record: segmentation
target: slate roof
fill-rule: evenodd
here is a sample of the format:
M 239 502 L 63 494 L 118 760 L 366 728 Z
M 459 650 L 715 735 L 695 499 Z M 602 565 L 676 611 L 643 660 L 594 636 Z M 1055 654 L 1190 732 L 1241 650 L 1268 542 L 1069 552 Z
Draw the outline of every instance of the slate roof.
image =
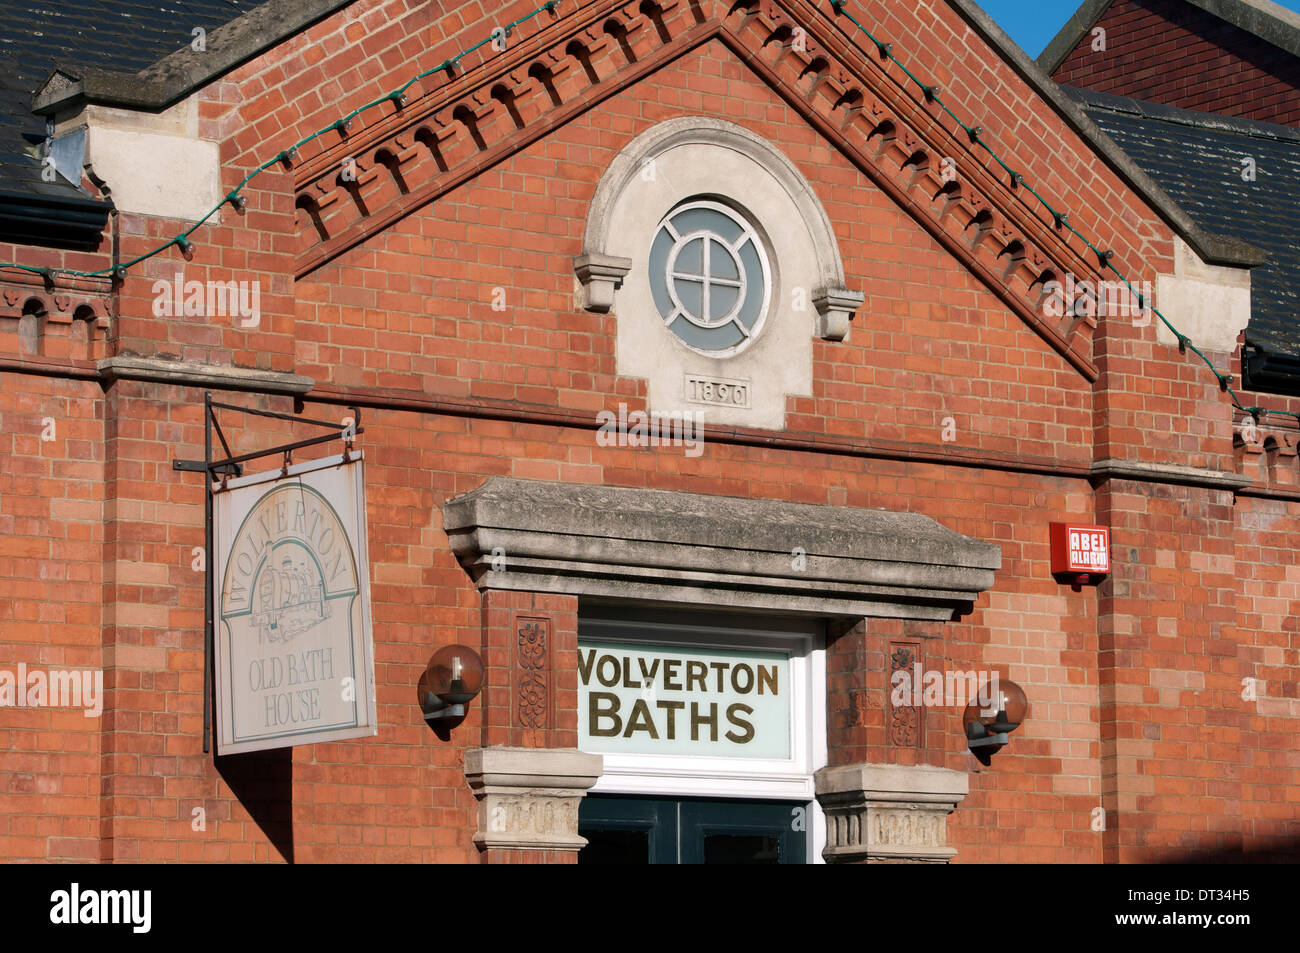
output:
M 1247 343 L 1271 353 L 1300 357 L 1300 129 L 1198 112 L 1063 86 L 1067 93 L 1082 105 L 1087 115 L 1156 182 L 1198 225 L 1210 232 L 1239 238 L 1267 252 L 1268 261 L 1252 270 L 1252 314 L 1246 333 Z M 1255 181 L 1244 181 L 1242 159 L 1254 159 Z M 1177 315 L 1167 315 L 1177 327 Z
M 71 199 L 86 198 L 81 191 L 60 177 L 53 183 L 42 182 L 38 150 L 46 135 L 45 119 L 30 112 L 32 95 L 58 65 L 100 68 L 120 73 L 136 73 L 170 53 L 190 46 L 196 26 L 210 31 L 263 4 L 266 0 L 23 0 L 0 0 L 0 195 Z

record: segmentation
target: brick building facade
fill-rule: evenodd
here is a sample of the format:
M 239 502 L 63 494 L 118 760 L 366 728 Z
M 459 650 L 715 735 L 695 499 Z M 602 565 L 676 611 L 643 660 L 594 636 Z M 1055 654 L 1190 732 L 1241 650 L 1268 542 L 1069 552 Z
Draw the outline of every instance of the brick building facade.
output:
M 1300 15 L 1266 0 L 1088 0 L 1037 60 L 1056 82 L 1187 109 L 1285 125 L 1300 123 L 1300 42 L 1296 41 Z
M 1295 851 L 1300 775 L 1297 704 L 1300 496 L 1295 430 L 1270 417 L 1248 428 L 1212 372 L 1151 319 L 1052 312 L 1045 287 L 1053 280 L 1108 281 L 1107 260 L 1161 291 L 1157 304 L 1229 375 L 1248 312 L 1232 306 L 1259 253 L 1199 229 L 967 0 L 833 3 L 564 0 L 546 8 L 388 0 L 266 2 L 192 46 L 116 70 L 63 61 L 33 99 L 57 140 L 87 127 L 80 193 L 106 210 L 99 239 L 9 243 L 0 260 L 88 273 L 148 254 L 238 192 L 187 239 L 112 276 L 3 271 L 0 337 L 0 664 L 104 670 L 103 717 L 57 708 L 0 708 L 0 855 L 15 861 L 571 862 L 578 859 L 577 807 L 617 793 L 806 803 L 810 857 L 1072 863 L 1261 858 Z M 231 404 L 334 421 L 362 409 L 378 725 L 375 737 L 216 757 L 204 753 L 204 485 L 172 462 L 203 457 L 205 391 Z M 632 771 L 618 785 L 582 743 L 580 647 L 611 627 L 667 626 L 678 634 L 773 630 L 806 642 L 802 766 L 751 791 L 731 770 L 638 788 Z M 678 204 L 703 200 L 750 224 L 767 250 L 767 299 L 749 344 L 722 358 L 648 317 L 646 249 Z M 890 675 L 912 662 L 931 670 L 995 671 L 1025 688 L 1031 714 L 986 768 L 969 752 L 960 707 L 894 705 Z M 425 724 L 415 688 L 432 652 L 458 642 L 483 655 L 486 687 L 445 738 Z M 1111 572 L 1078 590 L 1051 574 L 1049 523 L 1072 521 L 1110 529 Z M 699 446 L 636 447 L 603 439 L 601 411 L 704 412 Z M 260 316 L 158 313 L 160 294 L 182 281 L 258 283 Z M 223 414 L 234 455 L 302 437 L 286 420 Z M 745 381 L 750 407 L 716 408 L 673 389 L 685 373 L 705 382 Z M 1300 411 L 1299 399 L 1245 393 L 1242 402 Z M 1068 211 L 1069 230 L 1042 209 L 1026 186 Z M 542 687 L 524 703 L 525 667 Z M 501 43 L 474 46 L 519 19 Z

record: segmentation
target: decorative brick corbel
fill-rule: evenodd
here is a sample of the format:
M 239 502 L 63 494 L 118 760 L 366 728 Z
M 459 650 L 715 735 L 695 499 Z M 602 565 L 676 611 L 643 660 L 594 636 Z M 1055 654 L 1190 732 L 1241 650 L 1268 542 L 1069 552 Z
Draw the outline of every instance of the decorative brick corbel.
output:
M 607 313 L 612 309 L 615 292 L 633 265 L 631 259 L 601 254 L 585 254 L 575 258 L 574 266 L 576 274 L 583 287 L 583 309 L 593 312 Z
M 821 288 L 814 291 L 813 302 L 818 314 L 817 335 L 825 340 L 836 341 L 846 341 L 849 337 L 850 323 L 856 310 L 864 303 L 865 297 L 864 293 L 835 288 Z

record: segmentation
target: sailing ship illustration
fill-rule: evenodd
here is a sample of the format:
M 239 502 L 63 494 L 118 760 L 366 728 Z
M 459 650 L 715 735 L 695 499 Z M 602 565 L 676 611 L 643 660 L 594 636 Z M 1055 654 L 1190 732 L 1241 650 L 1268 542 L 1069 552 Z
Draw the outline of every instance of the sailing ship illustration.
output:
M 268 564 L 259 581 L 252 622 L 259 632 L 259 645 L 268 642 L 285 642 L 315 627 L 331 615 L 331 607 L 324 597 L 323 582 L 318 572 L 311 571 L 315 564 L 308 560 L 295 567 L 290 556 L 285 554 L 278 569 Z

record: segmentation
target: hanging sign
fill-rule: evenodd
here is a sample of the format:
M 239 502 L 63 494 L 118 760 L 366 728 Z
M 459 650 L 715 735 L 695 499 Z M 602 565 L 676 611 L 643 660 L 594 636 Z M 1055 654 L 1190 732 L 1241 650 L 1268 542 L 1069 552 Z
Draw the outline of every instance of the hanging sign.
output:
M 784 759 L 791 758 L 791 675 L 788 655 L 776 652 L 727 650 L 679 645 L 660 646 L 631 643 L 580 641 L 578 654 L 579 696 L 579 746 L 583 751 L 749 758 Z
M 291 466 L 286 476 L 279 470 L 229 480 L 224 489 L 214 484 L 213 511 L 215 645 L 218 742 L 222 754 L 370 736 L 377 732 L 362 454 L 354 453 Z

